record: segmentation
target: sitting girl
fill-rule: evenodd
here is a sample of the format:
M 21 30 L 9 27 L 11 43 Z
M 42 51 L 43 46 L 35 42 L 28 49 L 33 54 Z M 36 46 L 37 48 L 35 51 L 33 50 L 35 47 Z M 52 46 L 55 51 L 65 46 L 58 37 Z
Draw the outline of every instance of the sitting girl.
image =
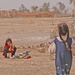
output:
M 13 44 L 11 39 L 9 38 L 8 38 L 5 43 L 3 55 L 4 55 L 6 59 L 7 57 L 7 53 L 11 53 L 11 57 L 13 57 L 15 55 L 16 49 L 16 48 Z

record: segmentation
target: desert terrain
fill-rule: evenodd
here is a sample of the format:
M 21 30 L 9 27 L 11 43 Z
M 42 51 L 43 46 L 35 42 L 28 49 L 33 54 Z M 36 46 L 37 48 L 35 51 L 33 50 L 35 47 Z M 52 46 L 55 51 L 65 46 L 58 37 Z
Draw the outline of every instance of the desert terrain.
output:
M 74 20 L 71 18 L 61 17 L 63 18 L 6 18 L 0 19 L 0 75 L 55 75 L 55 61 L 50 58 L 50 56 L 48 52 L 48 48 L 47 43 L 50 39 L 51 42 L 58 34 L 57 33 L 57 26 L 59 23 L 66 22 L 69 26 L 70 30 L 70 34 L 74 39 L 74 29 L 73 25 L 75 24 L 71 23 Z M 17 53 L 26 52 L 24 51 L 30 50 L 30 55 L 33 57 L 30 59 L 5 59 L 2 55 L 3 48 L 5 41 L 7 38 L 11 38 L 13 40 L 14 44 L 17 48 L 17 50 L 16 55 Z M 70 75 L 75 75 L 75 57 L 73 53 L 73 64 L 72 68 L 71 73 Z

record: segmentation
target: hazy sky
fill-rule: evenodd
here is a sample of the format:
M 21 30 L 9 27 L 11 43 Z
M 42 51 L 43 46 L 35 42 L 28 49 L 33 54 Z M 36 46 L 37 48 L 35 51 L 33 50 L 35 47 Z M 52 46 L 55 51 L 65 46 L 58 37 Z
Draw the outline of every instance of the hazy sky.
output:
M 40 7 L 41 7 L 41 5 L 45 2 L 50 2 L 50 6 L 53 7 L 51 6 L 58 5 L 56 4 L 60 1 L 64 2 L 67 7 L 70 8 L 73 6 L 69 4 L 69 0 L 0 0 L 0 8 L 3 9 L 14 9 L 12 8 L 17 9 L 19 8 L 21 4 L 24 4 L 27 8 L 31 8 L 29 7 L 36 5 Z

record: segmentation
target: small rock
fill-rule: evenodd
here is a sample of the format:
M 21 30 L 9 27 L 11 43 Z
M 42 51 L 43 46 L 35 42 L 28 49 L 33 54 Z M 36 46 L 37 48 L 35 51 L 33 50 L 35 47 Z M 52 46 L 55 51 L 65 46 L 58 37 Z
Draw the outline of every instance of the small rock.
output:
M 31 48 L 29 45 L 28 48 Z
M 45 53 L 45 48 L 39 48 L 38 51 L 40 53 Z
M 45 47 L 45 45 L 46 44 L 42 43 L 41 42 L 40 47 Z

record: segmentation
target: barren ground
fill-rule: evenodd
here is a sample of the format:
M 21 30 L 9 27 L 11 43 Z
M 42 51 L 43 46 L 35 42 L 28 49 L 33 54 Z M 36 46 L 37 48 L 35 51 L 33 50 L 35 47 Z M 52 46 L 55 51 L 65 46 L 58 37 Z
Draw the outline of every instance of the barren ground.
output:
M 4 18 L 6 19 L 0 19 L 0 47 L 1 51 L 4 50 L 2 48 L 4 44 L 6 39 L 10 37 L 13 41 L 17 48 L 18 48 L 16 53 L 25 52 L 26 50 L 30 50 L 31 51 L 30 54 L 32 57 L 31 59 L 6 59 L 2 56 L 2 52 L 1 52 L 0 53 L 0 75 L 55 75 L 55 65 L 54 60 L 51 60 L 49 55 L 47 51 L 47 47 L 46 45 L 48 41 L 49 39 L 50 41 L 50 32 L 52 37 L 53 35 L 57 34 L 57 25 L 62 22 L 66 22 L 68 25 L 69 23 L 70 31 L 73 30 L 71 25 L 70 26 L 70 21 L 72 21 L 72 19 L 70 18 L 53 18 L 53 20 L 50 18 L 11 18 L 13 19 L 9 18 Z M 74 56 L 72 70 L 70 75 L 75 75 L 75 58 Z M 40 52 L 39 50 L 42 50 L 43 49 L 44 50 Z M 45 46 L 41 46 L 41 44 L 43 45 Z M 41 47 L 42 49 L 40 49 Z

